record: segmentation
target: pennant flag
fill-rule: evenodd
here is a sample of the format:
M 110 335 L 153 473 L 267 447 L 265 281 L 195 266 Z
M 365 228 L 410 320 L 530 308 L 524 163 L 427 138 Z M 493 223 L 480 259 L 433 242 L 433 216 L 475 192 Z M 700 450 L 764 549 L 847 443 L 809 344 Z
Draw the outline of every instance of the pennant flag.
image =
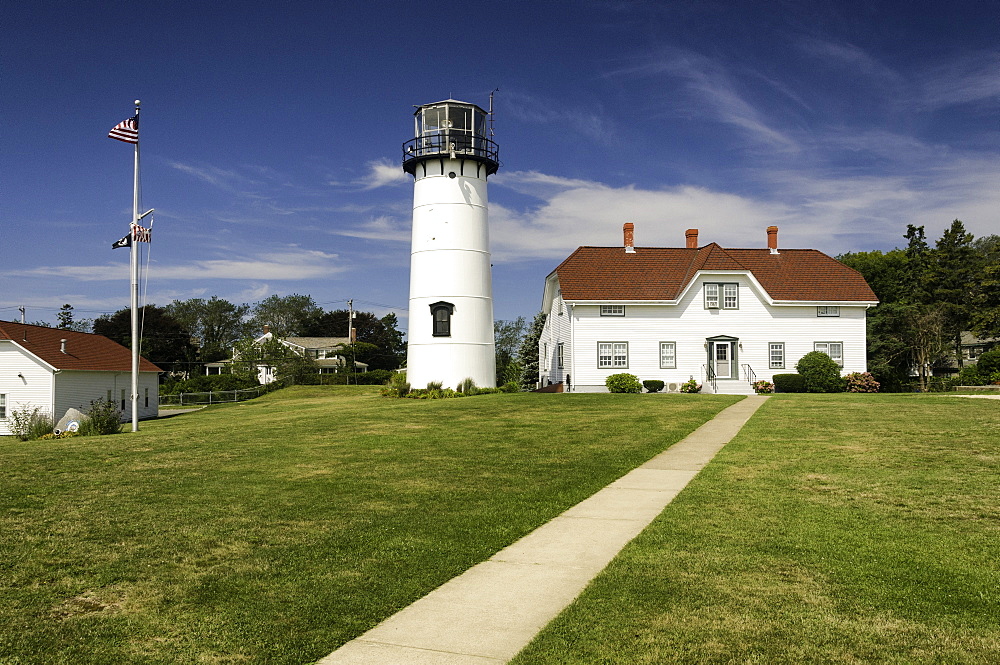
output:
M 131 247 L 131 234 L 129 234 L 117 241 L 112 244 L 112 249 L 127 247 Z
M 121 141 L 134 144 L 138 144 L 138 117 L 137 115 L 123 121 L 117 125 L 109 132 L 108 137 Z
M 136 242 L 144 242 L 148 243 L 151 242 L 151 229 L 147 229 L 137 224 L 132 224 L 132 239 Z

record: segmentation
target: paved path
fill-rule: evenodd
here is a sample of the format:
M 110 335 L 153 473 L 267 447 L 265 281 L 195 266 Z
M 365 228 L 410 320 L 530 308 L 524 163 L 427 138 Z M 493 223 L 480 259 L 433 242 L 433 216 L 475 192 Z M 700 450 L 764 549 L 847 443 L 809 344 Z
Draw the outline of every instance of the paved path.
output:
M 732 405 L 678 443 L 518 541 L 435 590 L 321 660 L 316 665 L 494 665 L 509 662 L 550 621 L 560 613 L 632 538 L 640 533 L 739 430 L 767 398 L 754 395 Z

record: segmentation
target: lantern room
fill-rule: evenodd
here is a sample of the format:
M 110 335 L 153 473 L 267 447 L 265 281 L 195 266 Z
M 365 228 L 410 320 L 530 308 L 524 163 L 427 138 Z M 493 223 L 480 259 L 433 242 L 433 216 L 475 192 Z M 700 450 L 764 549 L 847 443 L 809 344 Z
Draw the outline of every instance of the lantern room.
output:
M 424 160 L 445 158 L 458 159 L 469 159 L 482 163 L 486 168 L 486 174 L 491 175 L 498 170 L 499 165 L 497 144 L 491 140 L 490 114 L 477 105 L 450 99 L 445 101 L 419 106 L 415 113 L 415 137 L 403 144 L 403 170 L 415 175 L 416 165 Z

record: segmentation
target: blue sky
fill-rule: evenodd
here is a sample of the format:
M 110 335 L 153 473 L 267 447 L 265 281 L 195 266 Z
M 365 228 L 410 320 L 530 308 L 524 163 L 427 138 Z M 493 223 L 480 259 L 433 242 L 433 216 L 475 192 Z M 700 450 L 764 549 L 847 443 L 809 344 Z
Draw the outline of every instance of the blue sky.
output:
M 273 294 L 307 293 L 328 310 L 354 305 L 379 314 L 396 310 L 405 328 L 412 180 L 400 170 L 401 144 L 412 136 L 412 106 L 452 97 L 486 106 L 495 87 L 496 136 L 503 165 L 489 185 L 496 318 L 531 317 L 540 307 L 544 276 L 579 245 L 620 245 L 622 223 L 635 222 L 637 246 L 683 246 L 685 228 L 699 228 L 700 242 L 732 247 L 765 247 L 767 225 L 779 225 L 781 247 L 817 248 L 830 254 L 899 247 L 907 223 L 925 225 L 932 240 L 957 217 L 977 236 L 1000 232 L 1000 2 L 836 2 L 366 2 L 206 3 L 40 2 L 7 5 L 0 27 L 0 230 L 0 319 L 15 319 L 22 304 L 29 320 L 53 321 L 61 304 L 71 303 L 81 319 L 128 306 L 128 253 L 109 246 L 126 233 L 131 212 L 132 146 L 105 138 L 111 127 L 132 114 L 132 99 L 142 99 L 142 207 L 156 209 L 145 301 L 163 306 L 175 299 L 215 296 L 250 303 Z

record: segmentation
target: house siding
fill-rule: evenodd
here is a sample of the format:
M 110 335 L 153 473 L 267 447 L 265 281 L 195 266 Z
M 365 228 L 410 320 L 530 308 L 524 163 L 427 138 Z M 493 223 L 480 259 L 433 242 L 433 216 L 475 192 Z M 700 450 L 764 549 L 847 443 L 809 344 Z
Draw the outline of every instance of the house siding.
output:
M 553 383 L 565 382 L 568 374 L 572 380 L 572 342 L 570 332 L 570 309 L 563 300 L 561 295 L 557 295 L 553 300 L 550 310 L 547 314 L 539 344 L 540 372 L 540 384 L 544 386 Z M 564 367 L 558 368 L 558 343 L 564 343 Z
M 547 370 L 554 383 L 555 347 L 560 341 L 565 343 L 567 372 L 572 372 L 574 391 L 586 392 L 605 391 L 605 380 L 609 375 L 622 372 L 634 373 L 640 380 L 659 379 L 668 384 L 678 384 L 693 378 L 704 383 L 708 361 L 707 338 L 725 336 L 736 338 L 735 359 L 739 375 L 718 382 L 734 384 L 745 380 L 744 365 L 750 365 L 757 379 L 770 379 L 776 373 L 792 373 L 796 362 L 820 341 L 843 342 L 844 373 L 866 371 L 865 306 L 840 305 L 840 317 L 816 317 L 816 304 L 771 306 L 746 273 L 720 272 L 699 275 L 675 305 L 656 303 L 625 303 L 625 316 L 600 316 L 600 304 L 576 304 L 562 317 L 558 317 L 558 307 L 563 305 L 560 297 L 554 297 L 542 339 L 548 344 Z M 739 309 L 705 309 L 703 296 L 705 282 L 739 284 Z M 598 368 L 598 342 L 628 342 L 628 368 Z M 676 346 L 676 369 L 660 369 L 659 342 L 674 342 Z M 785 347 L 785 367 L 772 370 L 769 366 L 769 345 L 780 341 Z
M 0 376 L 0 394 L 5 394 L 7 418 L 0 420 L 0 435 L 10 435 L 10 414 L 15 409 L 39 407 L 47 414 L 52 415 L 53 376 L 51 371 L 34 357 L 8 340 L 0 340 L 0 365 L 4 370 Z
M 89 371 L 63 371 L 56 376 L 55 419 L 61 418 L 69 408 L 75 408 L 85 413 L 90 407 L 90 402 L 107 397 L 107 391 L 111 389 L 114 402 L 120 409 L 121 405 L 120 396 L 124 388 L 127 396 L 131 391 L 131 373 Z M 140 419 L 154 418 L 158 416 L 158 381 L 157 374 L 148 372 L 140 372 L 138 381 L 139 403 L 138 413 Z M 123 415 L 123 421 L 131 421 L 131 403 L 127 400 Z M 149 389 L 149 407 L 145 406 L 145 389 Z

